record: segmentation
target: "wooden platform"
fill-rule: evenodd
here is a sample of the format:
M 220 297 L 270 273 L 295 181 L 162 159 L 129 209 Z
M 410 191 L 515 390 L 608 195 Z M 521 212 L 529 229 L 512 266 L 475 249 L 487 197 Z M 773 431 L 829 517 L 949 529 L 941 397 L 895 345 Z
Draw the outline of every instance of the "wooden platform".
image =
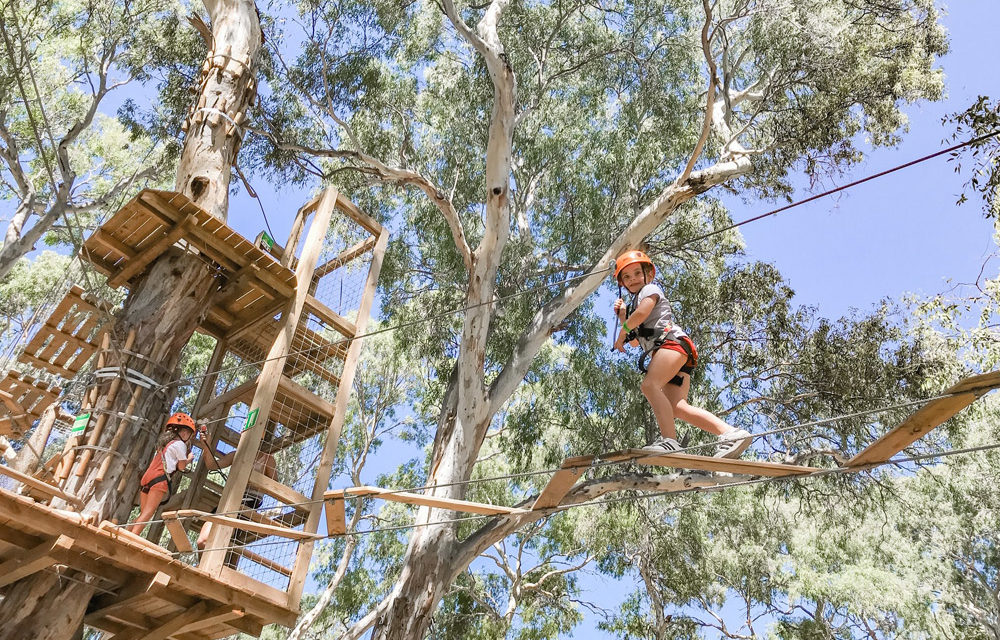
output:
M 74 377 L 96 352 L 110 314 L 84 299 L 84 292 L 79 286 L 73 286 L 24 349 L 18 360 L 44 371 L 69 379 Z
M 275 622 L 289 626 L 293 625 L 299 613 L 297 608 L 289 607 L 284 593 L 229 571 L 220 580 L 175 559 L 164 551 L 115 529 L 102 528 L 82 522 L 78 515 L 54 510 L 0 489 L 0 568 L 20 567 L 17 573 L 0 571 L 0 592 L 13 581 L 37 571 L 55 570 L 59 564 L 95 578 L 98 589 L 88 607 L 85 622 L 120 639 L 207 640 L 242 632 L 258 636 L 264 625 Z
M 142 274 L 153 261 L 175 244 L 182 242 L 218 265 L 226 275 L 228 281 L 220 300 L 209 312 L 205 327 L 216 335 L 224 335 L 238 323 L 267 313 L 276 306 L 280 308 L 293 293 L 295 285 L 294 272 L 257 247 L 225 224 L 178 193 L 148 189 L 142 191 L 89 237 L 81 249 L 81 256 L 108 277 L 108 284 L 113 287 L 125 286 L 134 278 Z
M 0 435 L 11 436 L 19 438 L 30 429 L 33 422 L 39 419 L 46 408 L 56 401 L 61 389 L 40 381 L 29 375 L 22 374 L 17 371 L 10 371 L 0 382 Z

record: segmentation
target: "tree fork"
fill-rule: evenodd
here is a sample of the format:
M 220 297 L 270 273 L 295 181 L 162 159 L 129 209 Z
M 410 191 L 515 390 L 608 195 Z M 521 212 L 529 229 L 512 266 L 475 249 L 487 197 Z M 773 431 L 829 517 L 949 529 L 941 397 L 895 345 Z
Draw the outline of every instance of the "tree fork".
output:
M 254 77 L 263 36 L 253 0 L 204 0 L 212 23 L 208 49 L 200 86 L 185 126 L 187 133 L 176 173 L 175 189 L 221 220 L 227 217 L 231 169 L 240 145 L 240 124 L 255 95 Z M 120 337 L 136 332 L 134 352 L 141 358 L 152 358 L 161 365 L 152 377 L 164 385 L 177 369 L 180 352 L 208 310 L 219 287 L 214 270 L 199 257 L 175 247 L 164 253 L 133 285 L 111 334 Z M 165 387 L 143 394 L 132 410 L 138 428 L 125 434 L 102 482 L 95 481 L 99 465 L 90 465 L 70 489 L 85 499 L 85 512 L 96 512 L 100 518 L 128 518 L 138 489 L 141 466 L 149 460 L 156 438 L 173 398 L 174 389 Z M 67 640 L 80 631 L 86 606 L 96 589 L 85 581 L 67 581 L 45 570 L 12 585 L 0 608 L 0 640 L 29 637 L 38 640 Z M 110 411 L 125 411 L 133 393 L 119 393 L 107 407 Z M 114 430 L 104 430 L 97 445 L 106 448 L 114 436 Z

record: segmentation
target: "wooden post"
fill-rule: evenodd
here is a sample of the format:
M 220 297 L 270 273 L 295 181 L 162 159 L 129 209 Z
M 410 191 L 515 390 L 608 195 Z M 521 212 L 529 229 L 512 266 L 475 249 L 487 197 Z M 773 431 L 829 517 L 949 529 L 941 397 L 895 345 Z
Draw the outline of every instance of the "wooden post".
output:
M 214 389 L 222 363 L 229 343 L 223 339 L 219 339 L 214 350 L 193 407 L 192 415 L 197 420 L 203 407 L 213 395 Z M 213 454 L 204 452 L 199 462 L 192 477 L 191 485 L 184 497 L 181 508 L 188 509 L 202 491 L 209 470 L 203 456 Z M 212 435 L 207 438 L 207 445 L 214 451 L 218 438 L 214 435 L 218 432 L 219 426 L 209 430 Z
M 109 413 L 103 413 L 98 416 L 97 421 L 87 440 L 87 445 L 91 447 L 96 446 L 99 440 L 109 416 Z M 81 453 L 75 475 L 79 477 L 85 473 L 93 455 L 93 449 L 86 449 Z M 110 407 L 121 385 L 124 372 L 123 370 L 119 376 L 112 381 L 108 396 L 109 400 L 107 406 Z M 130 351 L 135 340 L 136 336 L 134 328 L 127 335 L 124 347 L 124 351 Z M 119 367 L 123 369 L 123 362 L 124 358 L 119 356 Z
M 324 448 L 316 474 L 316 478 L 311 498 L 313 502 L 309 508 L 309 513 L 304 529 L 309 532 L 316 532 L 324 509 L 322 499 L 327 487 L 353 385 L 353 381 L 363 342 L 356 339 L 351 341 L 345 361 L 335 402 L 335 412 L 328 429 Z M 355 324 L 356 335 L 364 332 L 368 321 L 388 240 L 388 231 L 378 226 L 377 238 Z M 304 542 L 299 545 L 288 588 L 288 606 L 293 607 L 298 606 L 307 576 L 313 542 Z
M 63 456 L 60 460 L 57 468 L 54 473 L 54 482 L 59 485 L 69 474 L 75 458 L 75 447 L 80 443 L 80 436 L 70 436 L 66 441 L 63 452 Z M 97 369 L 103 368 L 106 361 L 106 353 L 110 345 L 110 332 L 106 332 L 102 338 L 101 347 L 97 362 Z M 95 405 L 97 398 L 97 384 L 89 392 L 81 410 L 84 413 Z
M 239 509 L 245 492 L 278 386 L 293 340 L 312 276 L 322 248 L 338 195 L 337 190 L 331 187 L 323 192 L 313 218 L 302 254 L 296 269 L 296 285 L 295 294 L 282 316 L 283 325 L 268 354 L 268 359 L 262 368 L 257 387 L 249 407 L 248 423 L 255 419 L 241 436 L 234 459 L 218 508 L 218 513 L 229 513 Z M 206 546 L 209 550 L 204 553 L 200 566 L 211 574 L 219 575 L 224 567 L 226 552 L 232 533 L 232 527 L 221 525 L 213 527 Z M 285 256 L 294 254 L 295 246 L 290 242 Z

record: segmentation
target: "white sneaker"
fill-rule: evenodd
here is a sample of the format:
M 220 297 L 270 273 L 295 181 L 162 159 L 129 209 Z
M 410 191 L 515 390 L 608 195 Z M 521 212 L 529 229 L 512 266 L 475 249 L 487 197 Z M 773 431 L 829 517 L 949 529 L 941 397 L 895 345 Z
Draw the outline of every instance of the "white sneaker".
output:
M 683 450 L 683 448 L 677 440 L 661 436 L 655 440 L 649 445 L 641 449 L 644 451 L 657 454 L 672 453 Z
M 713 457 L 726 458 L 737 458 L 750 446 L 752 439 L 750 433 L 743 429 L 735 429 L 719 437 L 717 447 L 717 451 Z

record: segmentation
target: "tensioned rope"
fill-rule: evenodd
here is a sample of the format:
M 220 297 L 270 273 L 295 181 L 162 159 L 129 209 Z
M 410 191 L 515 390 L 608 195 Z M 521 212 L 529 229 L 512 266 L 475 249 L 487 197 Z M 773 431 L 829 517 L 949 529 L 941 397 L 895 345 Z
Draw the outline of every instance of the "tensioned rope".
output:
M 433 314 L 420 318 L 335 341 L 326 345 L 292 351 L 259 360 L 175 380 L 163 385 L 191 384 L 210 375 L 230 373 L 247 367 L 261 365 L 269 361 L 291 356 L 302 355 L 325 348 L 349 343 L 353 341 L 419 325 L 479 308 L 483 306 L 497 304 L 532 293 L 612 271 L 615 265 L 611 264 L 604 269 L 594 266 L 585 273 L 537 286 L 486 301 Z M 837 193 L 969 146 L 975 145 L 1000 134 L 1000 129 L 951 146 L 845 184 L 788 204 L 766 212 L 700 235 L 657 252 L 656 255 L 664 255 L 700 241 L 789 210 L 830 195 Z
M 892 459 L 882 462 L 856 467 L 840 467 L 824 469 L 807 474 L 791 476 L 763 477 L 724 483 L 710 487 L 698 486 L 675 490 L 653 492 L 636 495 L 619 496 L 608 498 L 602 497 L 587 501 L 537 510 L 547 515 L 551 515 L 579 507 L 626 502 L 632 502 L 670 495 L 681 495 L 691 493 L 721 492 L 727 488 L 757 485 L 765 485 L 778 482 L 796 481 L 836 474 L 855 473 L 890 465 L 897 466 L 910 463 L 1000 449 L 1000 442 L 990 444 Z M 357 536 L 411 529 L 423 527 L 467 522 L 507 516 L 485 515 L 475 515 L 464 517 L 387 527 L 378 527 L 361 531 L 350 531 L 343 534 L 330 534 L 311 539 L 312 542 L 347 536 Z M 216 547 L 197 550 L 190 553 L 200 554 L 209 551 L 238 549 L 248 545 L 230 545 L 222 547 Z M 250 544 L 257 547 L 289 544 L 288 540 L 268 542 L 255 542 Z M 182 555 L 178 551 L 175 556 Z
M 953 392 L 926 398 L 870 409 L 818 420 L 806 422 L 751 434 L 750 439 L 762 438 L 766 436 L 802 430 L 820 425 L 926 404 L 930 402 L 954 396 Z M 392 490 L 380 493 L 381 496 L 412 492 L 452 486 L 464 486 L 501 480 L 509 480 L 551 474 L 560 471 L 562 467 L 522 472 L 430 485 L 422 485 Z M 589 470 L 602 467 L 631 463 L 640 458 L 658 454 L 651 452 L 646 452 L 625 460 L 603 460 L 599 458 L 589 466 Z M 686 447 L 669 453 L 686 453 L 716 446 L 717 442 L 707 442 Z M 261 507 L 234 510 L 214 515 L 239 515 L 251 512 L 269 511 L 273 507 Z M 309 500 L 296 503 L 281 503 L 285 507 L 309 506 L 325 502 L 327 500 Z M 345 495 L 344 499 L 359 499 L 371 496 Z M 147 524 L 165 522 L 161 518 L 141 522 Z M 115 525 L 119 528 L 139 524 L 138 522 Z M 177 519 L 195 519 L 200 516 L 185 516 Z

